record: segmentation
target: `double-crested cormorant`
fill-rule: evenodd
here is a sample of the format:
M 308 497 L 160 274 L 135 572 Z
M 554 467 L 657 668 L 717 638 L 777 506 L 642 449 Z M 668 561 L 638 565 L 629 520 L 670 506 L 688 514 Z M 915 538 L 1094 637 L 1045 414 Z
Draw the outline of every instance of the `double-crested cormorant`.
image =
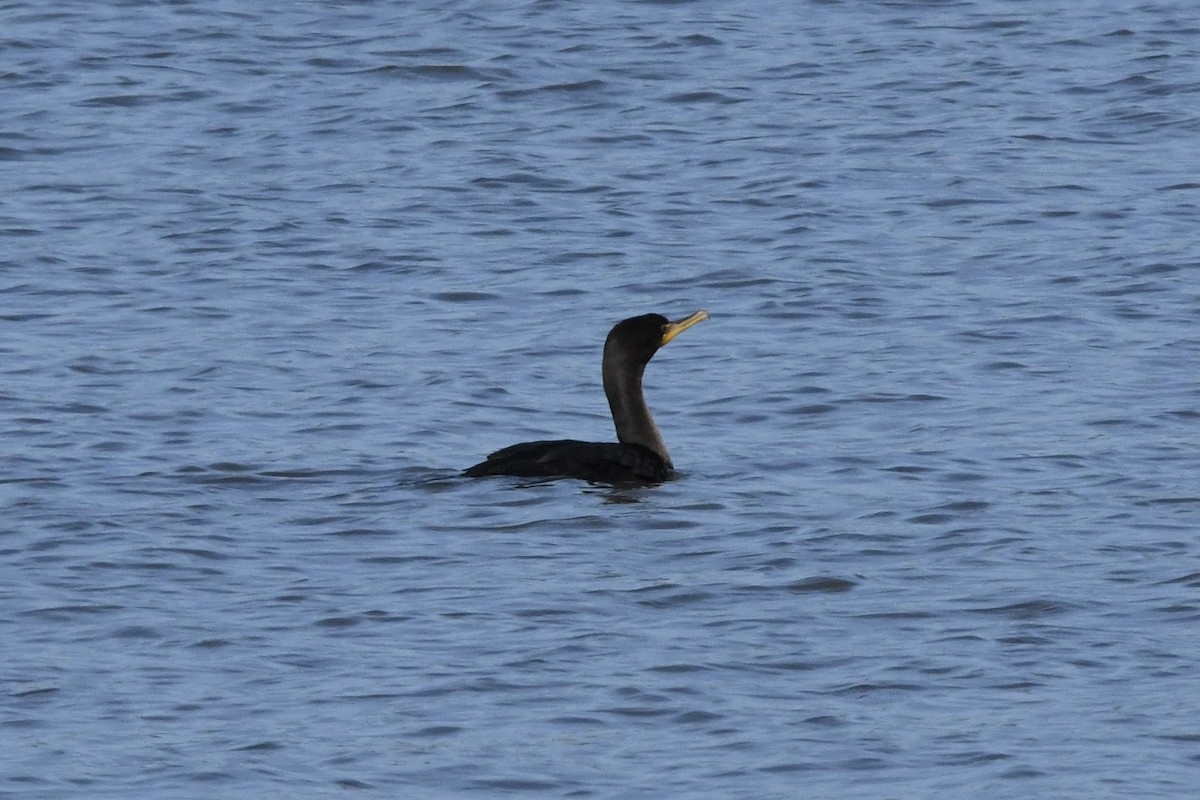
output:
M 663 440 L 644 399 L 642 381 L 646 365 L 659 349 L 685 330 L 706 319 L 709 315 L 703 309 L 675 323 L 658 314 L 643 315 L 621 321 L 612 328 L 605 342 L 602 363 L 603 384 L 616 429 L 618 443 L 597 443 L 572 440 L 537 441 L 513 445 L 490 454 L 485 461 L 469 468 L 462 473 L 468 477 L 499 475 L 530 477 L 567 477 L 605 483 L 646 483 L 663 481 L 670 475 L 673 465 Z

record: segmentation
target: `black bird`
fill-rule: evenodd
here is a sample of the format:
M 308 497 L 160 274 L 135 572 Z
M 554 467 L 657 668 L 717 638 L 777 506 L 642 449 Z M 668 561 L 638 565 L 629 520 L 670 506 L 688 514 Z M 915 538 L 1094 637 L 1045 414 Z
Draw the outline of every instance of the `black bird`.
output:
M 466 469 L 462 475 L 469 477 L 504 475 L 527 477 L 566 477 L 604 483 L 654 483 L 667 479 L 674 468 L 661 435 L 645 402 L 642 385 L 645 367 L 658 350 L 685 330 L 708 318 L 707 312 L 702 310 L 674 323 L 659 314 L 648 314 L 623 320 L 613 327 L 605 342 L 602 363 L 603 384 L 616 429 L 618 443 L 597 443 L 572 440 L 537 441 L 513 445 L 490 454 L 485 461 Z

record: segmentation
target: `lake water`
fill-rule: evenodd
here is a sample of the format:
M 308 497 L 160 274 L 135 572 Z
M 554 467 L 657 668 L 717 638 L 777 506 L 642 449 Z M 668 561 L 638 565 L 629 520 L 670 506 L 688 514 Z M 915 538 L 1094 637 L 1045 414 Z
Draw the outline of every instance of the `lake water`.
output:
M 1191 798 L 1200 780 L 1200 10 L 1193 3 L 777 2 L 9 2 L 0 3 L 0 790 L 3 798 L 1127 798 Z M 704 307 L 712 316 L 662 351 L 647 371 L 647 392 L 679 472 L 671 483 L 638 489 L 456 475 L 494 448 L 534 438 L 613 438 L 599 377 L 600 344 L 614 321 L 653 310 L 677 318 Z

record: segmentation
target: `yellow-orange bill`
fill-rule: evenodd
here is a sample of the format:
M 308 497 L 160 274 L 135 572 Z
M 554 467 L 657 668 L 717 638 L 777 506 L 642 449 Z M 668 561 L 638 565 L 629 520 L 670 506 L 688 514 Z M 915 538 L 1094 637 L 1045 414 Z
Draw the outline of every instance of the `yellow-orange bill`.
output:
M 681 320 L 669 323 L 665 326 L 660 346 L 665 345 L 681 333 L 691 327 L 707 319 L 709 315 L 707 311 L 701 310 Z

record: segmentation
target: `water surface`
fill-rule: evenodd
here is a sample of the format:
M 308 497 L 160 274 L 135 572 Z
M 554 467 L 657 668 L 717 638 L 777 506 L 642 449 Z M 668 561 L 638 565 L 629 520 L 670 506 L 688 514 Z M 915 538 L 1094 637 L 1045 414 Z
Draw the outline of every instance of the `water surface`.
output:
M 963 3 L 90 3 L 0 4 L 0 524 L 0 797 L 255 797 L 1190 797 L 1197 780 L 1200 458 L 1198 429 L 1198 12 L 1174 0 L 1115 11 L 1098 4 Z M 679 317 L 704 307 L 713 317 L 666 347 L 647 370 L 648 395 L 680 473 L 674 482 L 641 489 L 456 476 L 489 451 L 526 438 L 612 438 L 599 380 L 599 346 L 615 320 L 651 310 Z

